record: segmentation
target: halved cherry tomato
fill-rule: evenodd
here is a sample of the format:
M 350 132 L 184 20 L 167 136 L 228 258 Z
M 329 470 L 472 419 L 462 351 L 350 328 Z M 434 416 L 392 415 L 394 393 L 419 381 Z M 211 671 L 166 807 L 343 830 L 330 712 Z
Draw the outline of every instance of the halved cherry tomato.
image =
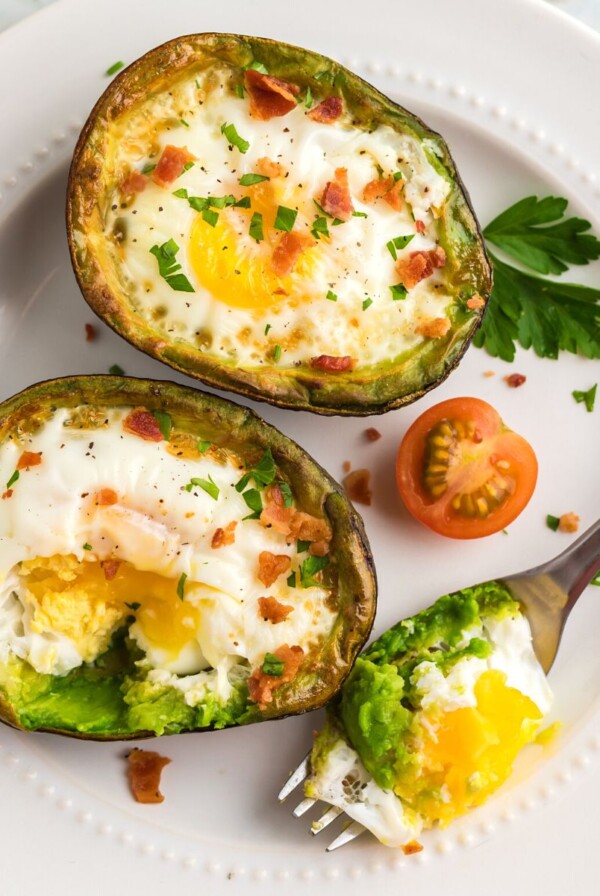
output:
M 445 401 L 430 408 L 412 424 L 401 443 L 397 457 L 396 474 L 399 492 L 409 512 L 427 526 L 440 534 L 459 539 L 477 538 L 500 531 L 516 518 L 526 506 L 535 488 L 538 467 L 534 451 L 526 440 L 506 427 L 496 410 L 484 401 L 474 398 L 464 397 Z

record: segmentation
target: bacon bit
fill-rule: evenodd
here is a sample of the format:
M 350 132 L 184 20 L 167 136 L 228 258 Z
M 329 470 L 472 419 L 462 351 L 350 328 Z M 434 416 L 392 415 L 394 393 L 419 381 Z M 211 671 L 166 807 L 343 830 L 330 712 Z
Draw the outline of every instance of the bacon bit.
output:
M 267 587 L 271 586 L 281 574 L 287 571 L 291 565 L 291 558 L 287 555 L 275 555 L 268 551 L 262 551 L 259 555 L 259 566 L 257 576 L 260 581 Z
M 314 543 L 324 541 L 329 542 L 332 537 L 332 531 L 327 521 L 302 511 L 295 511 L 294 515 L 290 523 L 287 541 L 290 543 L 295 540 L 309 541 Z
M 271 526 L 275 531 L 285 535 L 289 534 L 291 520 L 296 512 L 294 507 L 286 507 L 284 501 L 281 491 L 278 485 L 271 485 L 267 491 L 265 498 L 265 505 L 260 516 L 260 521 L 263 526 Z
M 142 439 L 155 442 L 162 441 L 163 437 L 158 422 L 154 416 L 144 408 L 136 408 L 130 412 L 123 422 L 123 429 L 141 437 Z
M 310 111 L 308 113 L 308 117 L 312 120 L 321 123 L 329 124 L 337 120 L 341 115 L 343 111 L 343 102 L 341 97 L 332 95 L 328 97 L 321 102 Z
M 330 545 L 328 540 L 321 540 L 323 541 L 312 542 L 309 548 L 309 552 L 312 556 L 316 556 L 321 557 L 325 556 L 329 553 Z
M 415 854 L 420 852 L 425 848 L 418 841 L 412 840 L 402 846 L 402 850 L 405 855 L 410 855 Z
M 526 376 L 518 373 L 514 373 L 503 377 L 508 386 L 512 388 L 517 388 L 523 385 L 526 381 Z
M 233 544 L 235 541 L 235 530 L 237 525 L 237 521 L 232 521 L 224 528 L 218 527 L 214 533 L 211 542 L 211 547 L 215 549 L 227 545 Z
M 475 310 L 479 309 L 485 306 L 485 301 L 482 297 L 478 295 L 474 295 L 466 301 L 466 305 L 468 309 Z
M 159 803 L 163 801 L 164 797 L 159 790 L 161 773 L 164 766 L 172 761 L 155 752 L 134 748 L 128 755 L 128 779 L 135 801 L 142 803 Z
M 308 234 L 296 231 L 282 233 L 274 249 L 271 261 L 271 268 L 277 276 L 284 276 L 292 272 L 299 258 L 306 249 L 316 244 L 314 238 Z
M 244 83 L 250 99 L 250 116 L 260 120 L 265 121 L 275 117 L 281 117 L 297 106 L 295 96 L 299 93 L 299 87 L 270 75 L 259 72 L 253 69 L 247 69 L 244 74 Z
M 365 435 L 368 441 L 374 442 L 380 439 L 382 435 L 380 431 L 373 427 L 370 427 L 365 430 Z
M 95 340 L 97 336 L 97 331 L 93 324 L 87 323 L 83 326 L 85 326 L 86 341 L 91 342 Z
M 13 489 L 11 488 L 7 490 L 2 494 L 2 500 L 5 500 L 11 498 L 13 494 Z
M 425 232 L 426 228 L 425 222 L 421 220 L 416 220 L 415 222 L 415 226 L 416 232 L 422 234 Z
M 21 455 L 17 463 L 16 468 L 18 470 L 28 469 L 41 464 L 42 462 L 42 452 L 36 452 L 24 451 Z
M 257 703 L 260 709 L 264 710 L 273 698 L 273 691 L 294 679 L 303 660 L 304 652 L 300 646 L 289 646 L 285 644 L 273 651 L 275 656 L 284 662 L 284 668 L 280 676 L 268 675 L 262 672 L 260 667 L 254 670 L 248 681 L 249 698 Z
M 356 367 L 357 360 L 349 356 L 343 356 L 339 357 L 326 355 L 321 355 L 310 359 L 310 366 L 313 368 L 333 372 L 338 372 L 351 371 Z
M 256 165 L 258 172 L 270 178 L 286 175 L 286 169 L 280 163 L 272 161 L 267 157 L 260 157 L 257 162 Z
M 112 558 L 108 558 L 101 563 L 104 572 L 105 580 L 108 581 L 112 581 L 116 576 L 121 565 L 121 561 Z
M 133 170 L 121 183 L 121 193 L 125 196 L 129 196 L 143 191 L 149 181 L 148 177 L 140 172 Z
M 103 506 L 108 506 L 116 504 L 118 501 L 118 495 L 112 488 L 103 488 L 96 493 L 96 505 Z
M 370 486 L 370 472 L 366 469 L 357 469 L 347 474 L 343 480 L 343 486 L 351 501 L 371 506 L 372 492 Z
M 560 516 L 558 526 L 559 531 L 567 533 L 573 533 L 578 531 L 579 527 L 580 518 L 575 512 L 569 512 Z
M 426 338 L 434 339 L 443 337 L 450 329 L 451 325 L 449 319 L 445 318 L 423 318 L 415 328 L 416 333 Z
M 400 194 L 404 187 L 404 183 L 402 179 L 395 180 L 392 176 L 387 178 L 378 178 L 367 183 L 363 190 L 363 201 L 370 203 L 382 198 L 395 210 L 400 210 L 402 206 Z
M 402 282 L 406 289 L 410 289 L 418 283 L 432 274 L 435 268 L 440 268 L 444 266 L 446 261 L 446 255 L 444 250 L 439 246 L 432 250 L 412 252 L 406 257 L 399 258 L 396 264 L 396 270 L 400 276 Z
M 335 168 L 334 176 L 334 180 L 327 182 L 320 200 L 320 204 L 326 213 L 343 221 L 347 221 L 352 215 L 354 208 L 350 194 L 346 167 Z
M 351 469 L 351 463 L 349 460 L 345 460 L 342 465 L 342 468 L 345 473 L 348 473 Z
M 290 613 L 294 611 L 294 606 L 281 604 L 276 598 L 272 597 L 258 597 L 259 610 L 259 614 L 265 621 L 269 621 L 274 624 L 278 624 L 284 621 Z
M 172 184 L 182 173 L 186 164 L 196 159 L 185 147 L 178 147 L 171 145 L 167 145 L 163 150 L 160 158 L 151 176 L 153 181 L 161 187 L 166 187 Z

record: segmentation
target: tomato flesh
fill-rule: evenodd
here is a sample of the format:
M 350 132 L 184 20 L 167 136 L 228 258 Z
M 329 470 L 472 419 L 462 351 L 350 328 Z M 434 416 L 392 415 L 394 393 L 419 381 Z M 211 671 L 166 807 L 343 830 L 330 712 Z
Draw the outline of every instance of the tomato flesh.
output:
M 407 431 L 398 451 L 396 474 L 399 492 L 408 510 L 420 521 L 440 534 L 459 539 L 478 538 L 502 530 L 520 514 L 533 494 L 537 478 L 537 461 L 534 451 L 526 440 L 506 427 L 500 416 L 491 405 L 479 399 L 465 397 L 448 400 L 432 407 L 418 418 Z

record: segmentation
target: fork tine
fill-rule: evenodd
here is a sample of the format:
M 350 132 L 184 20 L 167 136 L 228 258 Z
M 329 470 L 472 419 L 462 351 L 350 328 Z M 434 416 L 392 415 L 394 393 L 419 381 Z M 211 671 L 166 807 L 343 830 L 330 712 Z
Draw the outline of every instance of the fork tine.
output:
M 326 850 L 327 852 L 332 851 L 342 846 L 356 838 L 365 832 L 366 828 L 357 821 L 353 821 L 339 836 L 330 843 Z
M 288 780 L 279 793 L 278 798 L 280 802 L 284 801 L 289 795 L 308 775 L 309 767 L 310 751 L 309 751 L 299 765 L 291 775 Z
M 317 834 L 335 820 L 343 811 L 340 807 L 332 806 L 317 820 L 312 823 L 311 828 L 311 832 L 314 836 Z
M 314 806 L 317 801 L 316 799 L 306 798 L 293 810 L 293 814 L 295 817 L 299 817 L 304 814 Z

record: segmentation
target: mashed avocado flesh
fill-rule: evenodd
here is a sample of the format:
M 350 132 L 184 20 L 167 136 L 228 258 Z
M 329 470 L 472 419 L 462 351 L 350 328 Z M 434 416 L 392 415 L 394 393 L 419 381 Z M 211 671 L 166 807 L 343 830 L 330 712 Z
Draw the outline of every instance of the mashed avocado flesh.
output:
M 418 763 L 417 750 L 420 732 L 415 722 L 415 714 L 421 706 L 413 676 L 415 668 L 424 662 L 433 664 L 445 675 L 463 657 L 487 657 L 492 649 L 489 642 L 478 636 L 469 637 L 468 631 L 479 632 L 485 619 L 499 620 L 519 613 L 519 607 L 506 588 L 499 583 L 491 582 L 442 597 L 431 607 L 389 629 L 359 657 L 339 696 L 331 706 L 327 723 L 316 739 L 311 761 L 316 772 L 326 759 L 332 741 L 342 736 L 357 752 L 364 766 L 379 786 L 387 790 L 395 789 L 414 773 Z
M 0 697 L 4 696 L 12 707 L 21 726 L 29 730 L 44 728 L 86 734 L 110 732 L 111 737 L 124 737 L 146 731 L 159 735 L 203 727 L 221 728 L 243 722 L 246 714 L 247 688 L 242 679 L 235 685 L 229 700 L 223 702 L 209 692 L 202 702 L 194 706 L 188 705 L 182 692 L 173 687 L 147 681 L 136 667 L 123 643 L 118 641 L 96 663 L 79 667 L 62 676 L 37 673 L 28 663 L 14 656 L 0 664 Z

